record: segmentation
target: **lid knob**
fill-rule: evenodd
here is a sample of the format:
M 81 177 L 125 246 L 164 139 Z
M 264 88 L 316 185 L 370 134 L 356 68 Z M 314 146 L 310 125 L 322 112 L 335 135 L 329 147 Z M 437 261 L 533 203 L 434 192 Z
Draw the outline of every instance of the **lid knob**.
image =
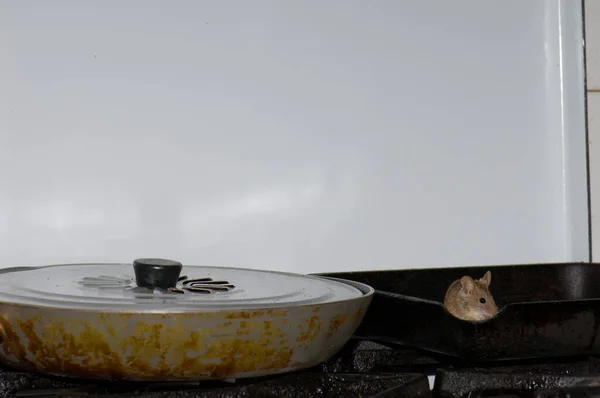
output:
M 176 286 L 179 277 L 182 269 L 182 265 L 180 262 L 164 259 L 159 259 L 146 258 L 142 259 L 136 259 L 133 263 L 136 281 L 136 283 L 139 287 L 168 289 Z

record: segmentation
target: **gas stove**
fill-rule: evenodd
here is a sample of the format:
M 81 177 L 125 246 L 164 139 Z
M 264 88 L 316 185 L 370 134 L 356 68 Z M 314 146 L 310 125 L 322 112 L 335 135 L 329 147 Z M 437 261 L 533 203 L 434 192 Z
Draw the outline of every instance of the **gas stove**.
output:
M 278 376 L 255 379 L 242 379 L 219 382 L 153 383 L 136 383 L 104 382 L 48 377 L 30 373 L 22 373 L 4 369 L 0 374 L 0 389 L 6 397 L 90 397 L 179 398 L 197 397 L 222 398 L 255 397 L 301 397 L 305 398 L 352 397 L 376 398 L 399 397 L 415 398 L 436 397 L 460 398 L 493 397 L 503 398 L 600 397 L 600 358 L 583 357 L 554 360 L 505 362 L 498 364 L 477 365 L 452 358 L 444 357 L 406 347 L 380 343 L 355 337 L 332 359 L 312 369 Z
M 513 304 L 489 322 L 478 324 L 465 323 L 447 315 L 437 300 L 449 282 L 469 273 L 482 274 L 481 270 L 449 269 L 338 274 L 334 276 L 366 283 L 376 289 L 371 305 L 351 339 L 328 361 L 308 369 L 267 377 L 218 381 L 195 381 L 172 383 L 109 382 L 44 376 L 39 374 L 17 372 L 6 369 L 0 370 L 0 395 L 7 397 L 106 397 L 161 398 L 213 397 L 218 398 L 259 397 L 337 398 L 346 397 L 380 398 L 393 397 L 422 398 L 457 398 L 496 397 L 501 398 L 600 397 L 600 364 L 598 332 L 600 305 L 593 287 L 576 282 L 597 280 L 598 265 L 560 264 L 540 270 L 540 266 L 494 267 L 496 284 L 502 295 L 498 298 Z M 403 315 L 394 320 L 390 320 L 390 312 Z M 86 278 L 87 283 L 99 283 L 96 279 Z M 586 275 L 586 278 L 565 278 L 569 276 Z M 101 277 L 101 282 L 106 285 L 108 277 Z M 234 362 L 240 361 L 225 351 Z M 506 358 L 539 358 L 535 359 L 511 359 Z M 420 345 L 428 351 L 415 348 Z M 467 355 L 452 354 L 461 351 Z M 531 286 L 544 286 L 536 290 Z

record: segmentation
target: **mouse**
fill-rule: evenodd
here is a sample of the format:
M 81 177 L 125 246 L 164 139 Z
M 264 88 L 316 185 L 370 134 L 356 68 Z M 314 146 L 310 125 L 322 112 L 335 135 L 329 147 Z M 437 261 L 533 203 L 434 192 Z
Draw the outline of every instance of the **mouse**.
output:
M 453 282 L 449 287 L 446 293 L 444 301 L 444 306 L 448 312 L 457 318 L 467 321 L 485 321 L 497 315 L 498 309 L 489 289 L 491 282 L 491 273 L 489 269 L 481 279 L 474 279 L 469 276 L 465 276 Z

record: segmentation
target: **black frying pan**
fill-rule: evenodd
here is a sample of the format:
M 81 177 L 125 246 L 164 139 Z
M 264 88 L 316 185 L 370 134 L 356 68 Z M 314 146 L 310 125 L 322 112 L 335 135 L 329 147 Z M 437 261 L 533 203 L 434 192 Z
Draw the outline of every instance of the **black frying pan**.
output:
M 321 274 L 361 282 L 372 286 L 376 292 L 370 307 L 356 335 L 368 338 L 394 342 L 469 360 L 488 361 L 555 357 L 600 354 L 600 339 L 598 333 L 600 322 L 600 264 L 582 263 L 566 263 L 562 264 L 548 264 L 474 267 L 335 273 Z M 492 280 L 490 289 L 500 311 L 493 319 L 481 323 L 471 323 L 456 319 L 445 310 L 442 304 L 446 290 L 451 282 L 465 275 L 475 278 L 481 278 L 487 270 L 491 270 Z

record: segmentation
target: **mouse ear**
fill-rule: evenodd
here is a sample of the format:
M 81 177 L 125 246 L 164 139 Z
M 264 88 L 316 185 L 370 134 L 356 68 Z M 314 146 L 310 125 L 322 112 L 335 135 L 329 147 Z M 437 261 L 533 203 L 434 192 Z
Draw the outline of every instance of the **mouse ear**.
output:
M 469 295 L 473 292 L 474 288 L 474 281 L 471 277 L 467 276 L 463 276 L 460 281 L 462 290 L 467 294 Z
M 491 283 L 491 272 L 489 271 L 487 271 L 483 277 L 479 280 L 481 282 L 487 286 L 489 287 Z

